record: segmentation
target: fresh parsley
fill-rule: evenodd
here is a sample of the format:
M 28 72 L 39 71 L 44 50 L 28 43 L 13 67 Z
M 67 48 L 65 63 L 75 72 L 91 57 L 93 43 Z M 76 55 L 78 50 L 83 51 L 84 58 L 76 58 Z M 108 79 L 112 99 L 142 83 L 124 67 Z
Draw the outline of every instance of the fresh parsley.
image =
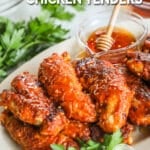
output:
M 71 7 L 77 11 L 82 11 L 84 10 L 87 3 L 87 0 L 83 0 L 80 2 L 82 2 L 81 4 L 77 2 L 76 4 L 68 5 L 66 8 L 66 5 L 57 4 L 53 5 L 55 4 L 52 5 L 52 4 L 41 5 L 43 10 L 46 10 L 52 15 L 50 16 L 56 18 L 60 20 L 71 21 L 69 20 L 73 19 L 74 15 L 74 13 L 69 11 L 68 10 L 67 8 Z
M 64 5 L 54 5 L 48 4 L 46 5 L 41 5 L 42 9 L 41 14 L 35 18 L 31 18 L 28 22 L 23 21 L 15 22 L 3 17 L 0 17 L 0 71 L 0 81 L 1 81 L 14 69 L 20 64 L 21 64 L 27 60 L 28 60 L 40 52 L 51 46 L 64 40 L 69 37 L 66 35 L 69 31 L 69 29 L 63 28 L 61 24 L 64 21 L 69 21 L 74 17 L 74 13 L 71 12 L 66 10 L 66 6 Z M 79 6 L 69 6 L 76 9 L 74 10 L 78 10 Z M 60 24 L 58 24 L 58 20 L 61 20 Z M 85 4 L 84 6 L 81 7 L 85 7 Z M 82 10 L 84 9 L 79 9 Z
M 46 10 L 50 13 L 51 17 L 56 18 L 61 20 L 70 21 L 74 16 L 74 14 L 66 10 L 66 9 L 63 5 L 57 4 L 53 5 L 49 4 L 45 5 L 42 5 L 43 10 Z
M 80 150 L 113 150 L 114 147 L 122 142 L 122 135 L 120 130 L 117 131 L 112 134 L 105 134 L 104 137 L 104 142 L 100 143 L 101 142 L 96 142 L 92 140 L 86 141 L 88 142 L 83 142 L 82 140 L 78 140 L 78 142 L 80 146 Z M 52 150 L 65 150 L 65 147 L 61 145 L 57 144 L 51 144 L 50 146 Z M 76 150 L 75 148 L 71 147 L 70 147 L 66 150 Z
M 28 22 L 19 22 L 15 23 L 8 19 L 0 17 L 0 33 L 1 31 L 0 40 L 0 79 L 1 79 L 9 73 L 10 69 L 18 64 L 27 60 L 32 57 L 46 48 L 66 39 L 66 35 L 69 31 L 65 29 L 60 26 L 61 25 L 56 25 L 54 20 L 50 18 L 49 14 L 45 13 L 44 15 L 36 17 L 37 18 L 32 19 Z
M 119 131 L 112 133 L 114 134 L 105 134 L 104 139 L 104 143 L 103 144 L 105 148 L 105 150 L 112 150 L 114 147 L 122 142 L 122 135 L 120 130 L 117 130 Z

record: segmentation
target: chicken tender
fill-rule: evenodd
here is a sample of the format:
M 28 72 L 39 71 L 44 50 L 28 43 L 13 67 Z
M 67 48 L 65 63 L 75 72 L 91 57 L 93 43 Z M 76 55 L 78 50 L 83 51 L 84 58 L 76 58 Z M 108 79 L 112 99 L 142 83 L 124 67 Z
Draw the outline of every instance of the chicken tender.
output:
M 45 135 L 57 136 L 60 133 L 64 130 L 67 125 L 68 127 L 68 125 L 70 121 L 65 115 L 63 111 L 57 111 L 56 109 L 56 112 L 51 113 L 43 122 L 41 126 L 40 127 L 40 134 Z
M 81 139 L 85 141 L 89 140 L 90 138 L 90 131 L 89 126 L 80 122 L 73 120 L 75 121 L 70 121 L 70 124 L 69 122 L 67 126 L 66 126 L 62 132 L 63 134 L 74 139 Z
M 137 86 L 135 89 L 135 94 L 131 104 L 130 112 L 129 113 L 129 117 L 132 122 L 133 123 L 137 125 L 143 126 L 147 126 L 150 125 L 150 89 L 142 80 Z
M 135 93 L 134 94 L 131 104 L 131 107 L 129 113 L 129 118 L 131 122 L 137 125 L 144 126 L 146 126 L 150 125 L 150 87 L 142 80 L 137 76 L 133 74 L 128 70 L 127 66 L 124 65 L 124 66 L 121 65 L 120 67 L 118 64 L 117 69 L 123 74 L 126 79 L 128 85 L 130 89 L 131 90 Z
M 56 115 L 52 117 L 54 118 L 47 118 L 44 122 L 41 127 L 40 133 L 43 135 L 55 135 L 55 136 L 59 134 L 60 133 L 61 133 L 69 137 L 74 139 L 78 139 L 79 137 L 79 139 L 86 140 L 90 139 L 90 131 L 88 125 L 82 123 L 75 120 L 71 120 L 67 119 L 63 112 L 58 112 L 60 113 L 54 114 Z
M 72 121 L 69 120 L 64 113 L 62 109 L 56 108 L 54 104 L 53 103 L 52 99 L 48 99 L 45 95 L 45 93 L 38 81 L 36 76 L 29 74 L 31 73 L 25 72 L 23 73 L 18 75 L 13 79 L 12 84 L 11 84 L 15 91 L 21 95 L 18 99 L 23 96 L 27 99 L 33 99 L 35 102 L 35 98 L 36 100 L 41 102 L 40 105 L 42 105 L 45 103 L 47 103 L 47 109 L 50 110 L 49 113 L 45 119 L 43 117 L 43 121 L 40 127 L 39 133 L 43 135 L 56 136 L 63 131 L 65 131 L 65 134 L 71 136 L 72 136 L 69 131 L 67 133 L 66 129 L 68 129 L 72 127 L 72 130 L 74 127 L 74 136 L 75 134 L 74 138 L 78 136 L 79 134 L 82 135 L 84 135 L 80 138 L 84 137 L 85 138 L 89 137 L 89 131 L 86 126 L 79 122 L 73 121 L 74 122 L 74 126 L 72 122 Z M 16 114 L 14 106 L 13 108 L 8 108 L 11 110 L 13 109 L 13 113 L 19 118 L 25 122 L 32 123 L 28 120 L 32 117 L 37 117 L 32 119 L 36 119 L 39 115 L 37 116 L 33 114 L 32 116 L 28 110 L 29 116 L 26 115 L 27 112 L 18 114 Z M 36 107 L 36 110 L 44 112 L 44 109 Z M 30 102 L 32 101 L 29 101 L 28 105 L 30 105 Z M 18 104 L 18 108 L 20 103 L 16 103 Z M 77 127 L 78 129 L 79 130 L 75 130 Z M 22 101 L 21 98 L 20 101 Z M 31 105 L 33 105 L 32 102 Z M 24 110 L 22 109 L 21 109 L 22 111 Z M 29 109 L 31 108 L 30 106 Z
M 22 122 L 15 118 L 10 112 L 6 111 L 4 111 L 1 115 L 1 122 L 6 129 L 10 135 L 17 143 L 21 145 L 24 150 L 50 150 L 50 144 L 61 144 L 65 146 L 66 148 L 70 146 L 75 147 L 76 149 L 80 149 L 78 147 L 78 144 L 70 138 L 62 134 L 60 134 L 56 136 L 48 136 L 42 135 L 39 133 L 39 129 L 37 127 L 33 127 L 33 126 Z
M 129 89 L 126 83 L 125 79 L 113 65 L 109 62 L 94 58 L 90 57 L 92 58 L 87 58 L 80 60 L 76 63 L 76 72 L 85 90 L 89 92 L 94 99 L 96 100 L 97 106 L 97 110 L 99 114 L 99 126 L 106 132 L 113 132 L 119 129 L 125 125 L 127 118 L 130 106 L 131 106 L 131 99 L 133 94 Z
M 132 52 L 128 53 L 127 55 L 129 59 L 127 62 L 127 66 L 132 73 L 133 71 L 133 73 L 141 78 L 142 78 L 150 83 L 150 53 L 134 52 L 130 53 Z
M 54 97 L 52 98 L 61 105 L 65 111 L 68 118 L 70 118 L 83 122 L 95 122 L 96 120 L 96 115 L 95 106 L 92 102 L 89 96 L 82 91 L 82 87 L 77 78 L 73 67 L 70 61 L 69 57 L 70 56 L 66 53 L 65 52 L 63 56 L 59 56 L 58 54 L 53 54 L 51 57 L 47 58 L 41 63 L 39 71 L 39 80 L 43 85 L 47 91 L 48 95 Z
M 0 95 L 0 106 L 3 106 L 11 111 L 16 117 L 25 122 L 31 124 L 36 125 L 40 125 L 49 114 L 50 113 L 49 109 L 49 105 L 48 103 L 43 101 L 39 101 L 39 99 L 35 99 L 27 98 L 19 94 L 17 94 L 14 92 L 6 90 L 4 90 Z
M 33 75 L 28 72 L 24 72 L 18 75 L 12 80 L 11 85 L 16 92 L 26 97 L 27 98 L 41 99 L 39 100 L 41 101 L 45 101 L 47 102 L 51 100 L 49 99 L 45 96 L 45 92 L 42 88 L 39 81 L 38 82 L 38 78 L 34 75 Z

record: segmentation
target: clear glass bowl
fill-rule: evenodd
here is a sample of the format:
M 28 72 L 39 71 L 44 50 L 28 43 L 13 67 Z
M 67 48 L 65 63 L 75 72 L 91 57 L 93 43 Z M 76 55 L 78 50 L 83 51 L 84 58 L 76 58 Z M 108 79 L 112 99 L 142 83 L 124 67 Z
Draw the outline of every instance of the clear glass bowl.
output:
M 101 27 L 106 27 L 109 21 L 110 16 L 112 11 L 109 9 L 107 10 L 102 12 L 98 12 L 94 14 L 91 14 L 91 16 L 87 16 L 79 25 L 77 32 L 77 39 L 80 46 L 82 50 L 84 50 L 86 53 L 90 55 L 94 55 L 103 59 L 107 59 L 112 62 L 115 62 L 120 60 L 122 61 L 125 56 L 126 51 L 131 50 L 140 50 L 146 38 L 148 30 L 147 26 L 144 21 L 143 18 L 135 13 L 129 11 L 123 10 L 120 11 L 115 26 L 117 27 L 126 29 L 128 31 L 133 34 L 137 41 L 132 44 L 122 48 L 113 50 L 109 50 L 108 52 L 100 51 L 102 52 L 95 53 L 88 47 L 87 42 L 88 39 L 91 34 L 95 31 Z

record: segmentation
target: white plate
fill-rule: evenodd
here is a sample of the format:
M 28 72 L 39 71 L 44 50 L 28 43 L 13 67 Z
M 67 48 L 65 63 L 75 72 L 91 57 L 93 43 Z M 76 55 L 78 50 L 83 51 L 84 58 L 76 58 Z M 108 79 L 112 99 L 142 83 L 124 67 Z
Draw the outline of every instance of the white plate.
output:
M 10 83 L 15 76 L 20 73 L 24 71 L 28 71 L 33 74 L 37 74 L 37 73 L 39 66 L 43 59 L 49 56 L 53 53 L 56 52 L 61 54 L 62 52 L 67 51 L 68 51 L 71 56 L 74 57 L 77 53 L 79 50 L 78 45 L 75 39 L 76 38 L 71 38 L 53 47 L 52 47 L 41 53 L 26 63 L 19 68 L 6 78 L 0 85 L 0 92 L 4 89 L 9 89 L 10 87 Z M 6 132 L 2 126 L 0 126 L 0 150 L 20 150 L 21 148 L 11 140 L 9 136 Z M 150 150 L 150 130 L 149 133 L 149 138 L 148 136 L 137 133 L 136 132 L 135 139 L 136 143 L 134 146 L 135 150 Z

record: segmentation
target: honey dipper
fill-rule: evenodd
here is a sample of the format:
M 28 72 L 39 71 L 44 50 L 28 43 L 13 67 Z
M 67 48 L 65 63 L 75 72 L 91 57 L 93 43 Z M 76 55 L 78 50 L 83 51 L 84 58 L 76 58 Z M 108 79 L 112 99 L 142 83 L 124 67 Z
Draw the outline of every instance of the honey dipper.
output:
M 118 4 L 114 6 L 111 17 L 110 18 L 107 28 L 106 34 L 101 35 L 98 39 L 97 37 L 96 44 L 96 46 L 97 50 L 102 51 L 100 50 L 107 51 L 112 47 L 112 46 L 114 42 L 114 40 L 111 35 L 112 35 L 112 34 L 115 24 L 120 8 L 120 4 L 118 2 Z

